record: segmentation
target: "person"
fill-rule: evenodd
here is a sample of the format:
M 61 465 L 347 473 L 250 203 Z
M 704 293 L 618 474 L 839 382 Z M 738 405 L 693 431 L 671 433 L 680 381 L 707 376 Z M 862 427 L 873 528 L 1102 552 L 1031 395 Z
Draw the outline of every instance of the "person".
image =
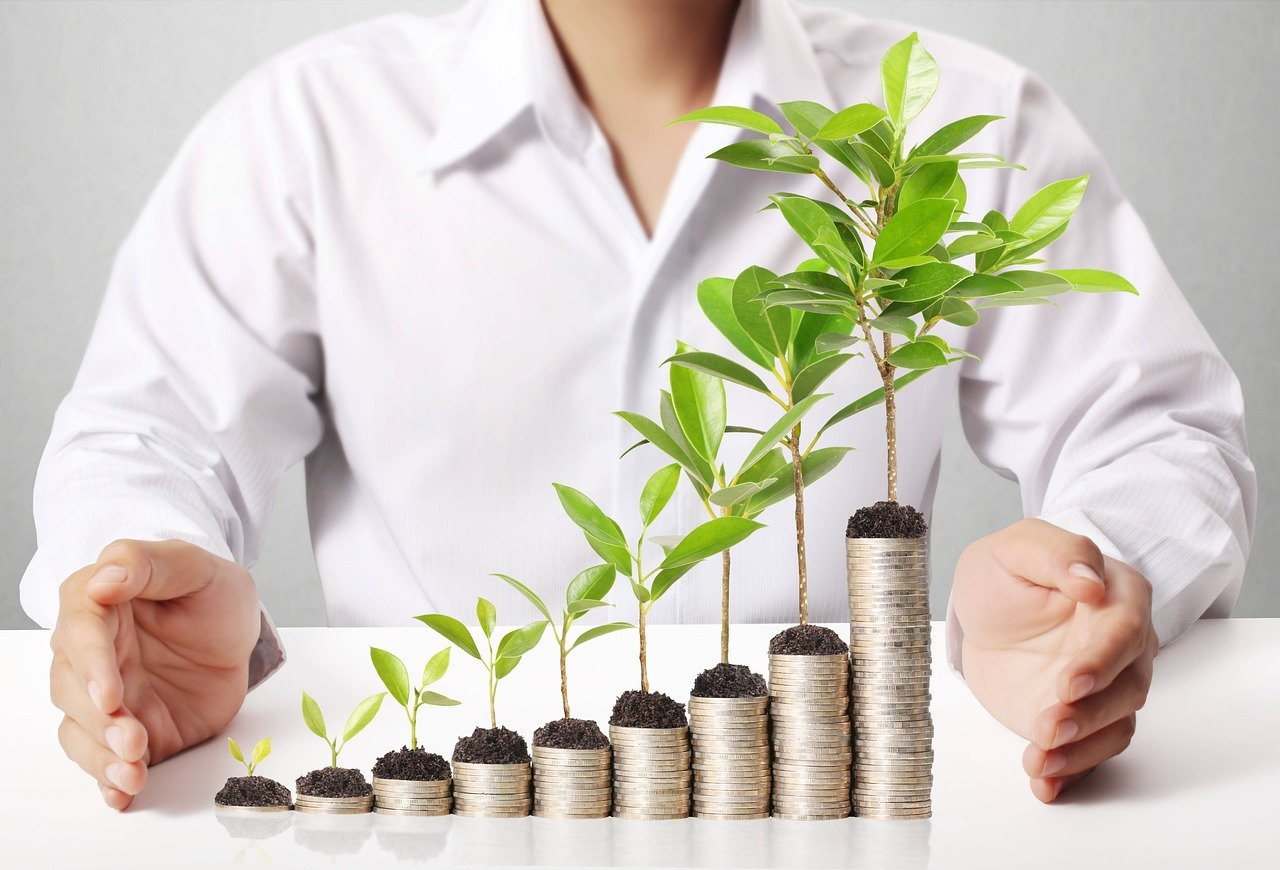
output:
M 587 564 L 588 555 L 556 509 L 550 481 L 569 481 L 608 505 L 631 505 L 653 457 L 617 458 L 632 437 L 608 410 L 649 408 L 676 340 L 721 349 L 696 308 L 695 283 L 758 263 L 785 270 L 807 256 L 776 216 L 759 210 L 780 179 L 702 159 L 740 131 L 665 122 L 708 103 L 757 106 L 804 98 L 839 108 L 879 92 L 879 57 L 909 29 L 784 0 L 486 0 L 441 17 L 391 16 L 315 39 L 255 70 L 215 107 L 185 143 L 121 249 L 81 371 L 55 418 L 34 494 L 39 546 L 20 587 L 25 609 L 52 632 L 51 699 L 65 713 L 59 739 L 116 810 L 130 805 L 153 764 L 219 732 L 283 655 L 250 574 L 281 474 L 305 457 L 310 528 L 331 625 L 395 625 L 425 610 L 461 607 L 472 578 L 500 569 L 547 592 Z M 938 95 L 914 127 L 925 132 L 963 115 L 1003 114 L 972 143 L 1032 169 L 976 175 L 969 208 L 1010 210 L 1047 181 L 1092 172 L 1088 194 L 1070 232 L 1047 252 L 1049 261 L 1114 269 L 1141 289 L 1139 298 L 1079 296 L 1052 310 L 1012 308 L 988 312 L 962 343 L 979 357 L 924 379 L 901 395 L 901 498 L 928 511 L 936 484 L 943 410 L 958 395 L 968 440 L 985 464 L 1020 483 L 1026 518 L 967 547 L 955 570 L 949 635 L 953 662 L 986 709 L 1029 742 L 1023 762 L 1034 795 L 1047 802 L 1128 744 L 1150 685 L 1155 652 L 1200 617 L 1227 615 L 1239 591 L 1253 528 L 1255 493 L 1238 382 L 1193 315 L 1085 132 L 1042 82 L 1011 62 L 957 39 L 924 34 L 944 73 Z M 742 546 L 734 619 L 789 622 L 793 606 L 786 516 Z M 866 448 L 807 495 L 811 529 L 840 529 L 851 508 L 877 500 L 885 466 Z M 810 544 L 814 621 L 846 619 L 841 546 Z M 709 623 L 719 616 L 715 582 L 678 586 L 654 618 Z M 845 444 L 873 446 L 882 422 L 864 413 L 839 430 Z M 843 371 L 834 389 L 851 398 L 875 386 L 871 368 Z M 787 176 L 786 189 L 821 197 L 815 178 Z M 734 393 L 733 415 L 747 421 L 759 409 Z M 679 503 L 680 528 L 692 527 L 698 505 Z

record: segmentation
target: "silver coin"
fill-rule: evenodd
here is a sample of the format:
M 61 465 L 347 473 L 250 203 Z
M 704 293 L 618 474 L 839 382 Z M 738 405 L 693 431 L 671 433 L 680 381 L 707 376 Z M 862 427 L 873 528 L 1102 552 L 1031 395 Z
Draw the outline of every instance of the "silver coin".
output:
M 292 810 L 291 805 L 246 806 L 226 804 L 222 804 L 215 801 L 214 805 L 217 812 L 229 815 L 254 815 L 271 814 L 288 812 Z
M 623 809 L 615 808 L 612 814 L 614 818 L 629 820 L 652 821 L 681 819 L 690 817 L 688 809 L 671 813 L 661 813 L 652 811 Z
M 531 770 L 531 762 L 511 763 L 473 763 L 454 761 L 453 766 L 455 780 L 462 775 L 470 777 L 527 775 Z
M 745 813 L 741 814 L 710 811 L 700 811 L 696 813 L 697 817 L 703 819 L 721 821 L 754 820 L 765 819 L 770 818 L 770 814 L 767 810 L 757 813 Z
M 611 814 L 610 808 L 578 812 L 561 810 L 553 808 L 541 808 L 535 807 L 532 815 L 542 818 L 569 820 L 588 820 L 609 818 Z
M 338 807 L 371 805 L 373 801 L 373 796 L 349 797 L 319 797 L 307 795 L 298 795 L 294 801 L 298 804 L 304 804 L 312 806 Z
M 372 807 L 326 807 L 306 805 L 297 805 L 295 808 L 298 813 L 343 815 L 346 814 L 366 814 L 372 811 Z
M 460 817 L 473 818 L 522 818 L 530 815 L 530 810 L 526 808 L 522 810 L 502 810 L 494 808 L 484 809 L 455 809 L 453 814 Z
M 452 809 L 450 803 L 434 808 L 422 808 L 404 809 L 393 807 L 375 806 L 373 812 L 381 815 L 411 817 L 430 817 L 451 815 Z

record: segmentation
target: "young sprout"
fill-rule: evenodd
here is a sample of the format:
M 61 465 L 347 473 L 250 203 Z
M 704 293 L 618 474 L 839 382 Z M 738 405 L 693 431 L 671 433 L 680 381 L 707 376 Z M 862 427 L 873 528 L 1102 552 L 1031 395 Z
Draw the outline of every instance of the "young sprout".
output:
M 498 683 L 515 669 L 523 656 L 535 648 L 540 641 L 549 622 L 543 620 L 534 622 L 505 634 L 494 649 L 492 635 L 497 622 L 496 607 L 485 598 L 478 598 L 476 608 L 477 617 L 486 643 L 486 655 L 482 655 L 468 628 L 458 620 L 445 614 L 426 614 L 415 617 L 472 657 L 481 662 L 488 674 L 488 695 L 491 727 L 497 728 L 496 711 L 496 695 Z
M 325 721 L 319 705 L 309 694 L 303 691 L 302 696 L 302 715 L 309 730 L 326 742 L 329 747 L 331 755 L 330 767 L 337 768 L 339 754 L 349 741 L 372 721 L 379 710 L 386 692 L 378 693 L 367 698 L 360 702 L 348 717 L 340 736 L 329 737 Z
M 269 737 L 263 738 L 255 745 L 250 759 L 246 760 L 240 746 L 234 738 L 228 737 L 229 750 L 232 757 L 246 767 L 247 776 L 254 777 L 257 766 L 271 753 L 271 743 Z
M 564 719 L 571 718 L 568 690 L 567 659 L 569 653 L 584 643 L 610 633 L 633 627 L 629 622 L 613 622 L 591 627 L 581 632 L 573 643 L 569 644 L 569 633 L 576 618 L 595 608 L 610 606 L 602 599 L 610 592 L 616 577 L 616 569 L 611 564 L 602 564 L 582 571 L 570 583 L 565 593 L 566 605 L 561 614 L 559 629 L 548 607 L 534 591 L 514 578 L 503 574 L 494 575 L 511 585 L 535 606 L 546 618 L 559 650 L 561 689 Z
M 424 667 L 420 685 L 413 686 L 407 668 L 402 660 L 386 650 L 370 647 L 370 656 L 376 671 L 389 693 L 405 710 L 410 728 L 410 748 L 415 749 L 419 746 L 416 733 L 419 708 L 424 705 L 437 706 L 456 706 L 461 702 L 425 688 L 443 678 L 449 666 L 451 648 L 447 647 L 433 655 Z

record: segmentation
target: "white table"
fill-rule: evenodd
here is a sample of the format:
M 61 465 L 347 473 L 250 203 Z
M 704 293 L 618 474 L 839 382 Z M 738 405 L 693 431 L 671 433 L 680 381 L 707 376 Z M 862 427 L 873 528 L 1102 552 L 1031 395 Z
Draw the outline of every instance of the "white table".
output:
M 152 769 L 147 791 L 122 816 L 104 808 L 95 785 L 61 755 L 55 734 L 58 717 L 46 698 L 47 635 L 34 631 L 1 632 L 4 782 L 0 788 L 0 829 L 5 867 L 183 866 L 269 861 L 286 866 L 375 866 L 409 862 L 448 865 L 795 867 L 1110 867 L 1253 866 L 1274 860 L 1280 787 L 1280 619 L 1202 622 L 1157 659 L 1155 685 L 1131 750 L 1099 771 L 1056 807 L 1034 801 L 1020 767 L 1022 743 L 991 720 L 941 661 L 941 625 L 935 625 L 934 715 L 937 734 L 933 820 L 921 822 L 778 822 L 485 820 L 456 818 L 322 817 L 294 814 L 236 825 L 215 817 L 211 796 L 236 769 L 220 738 Z M 276 749 L 260 771 L 289 785 L 301 773 L 327 762 L 327 749 L 302 726 L 298 700 L 303 687 L 318 699 L 331 723 L 342 721 L 356 701 L 380 688 L 366 653 L 371 642 L 406 656 L 413 674 L 442 642 L 424 626 L 393 629 L 285 629 L 290 663 L 250 697 L 228 731 L 246 746 L 269 734 Z M 634 633 L 618 633 L 584 647 L 570 660 L 574 714 L 606 721 L 614 696 L 638 681 Z M 650 665 L 654 688 L 684 700 L 696 672 L 718 660 L 718 629 L 713 626 L 653 627 Z M 529 737 L 536 726 L 561 714 L 553 647 L 545 643 L 501 686 L 499 720 Z M 439 689 L 464 701 L 463 707 L 427 710 L 422 734 L 429 749 L 448 755 L 456 738 L 487 719 L 480 665 L 455 650 L 453 667 Z M 368 770 L 376 756 L 408 739 L 401 711 L 390 703 L 342 757 L 342 763 Z M 734 628 L 735 658 L 763 671 L 767 641 L 778 626 L 742 626 Z

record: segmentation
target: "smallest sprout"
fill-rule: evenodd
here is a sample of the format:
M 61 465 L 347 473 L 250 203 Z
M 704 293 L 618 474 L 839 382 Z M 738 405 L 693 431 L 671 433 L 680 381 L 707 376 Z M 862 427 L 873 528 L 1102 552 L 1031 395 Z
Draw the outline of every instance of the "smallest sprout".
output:
M 325 741 L 330 750 L 331 759 L 330 766 L 337 769 L 339 754 L 349 741 L 372 721 L 379 710 L 386 693 L 382 692 L 368 697 L 358 704 L 347 719 L 341 734 L 330 738 L 324 718 L 318 703 L 307 693 L 302 691 L 302 713 L 305 723 L 310 731 Z
M 271 754 L 271 743 L 269 737 L 264 737 L 255 745 L 250 759 L 246 760 L 240 746 L 234 738 L 228 737 L 229 750 L 232 757 L 246 767 L 247 776 L 254 777 L 257 766 Z

